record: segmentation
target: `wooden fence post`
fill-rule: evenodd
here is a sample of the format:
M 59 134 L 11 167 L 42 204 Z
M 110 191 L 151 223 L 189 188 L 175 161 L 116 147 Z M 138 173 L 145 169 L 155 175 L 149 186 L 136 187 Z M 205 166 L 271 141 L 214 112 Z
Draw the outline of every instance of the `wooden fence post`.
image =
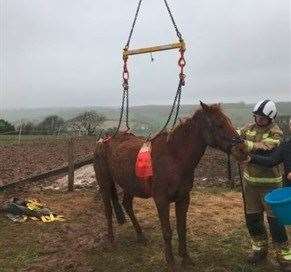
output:
M 227 163 L 228 177 L 229 185 L 231 189 L 234 189 L 234 182 L 232 176 L 232 171 L 231 162 L 231 158 L 230 154 L 227 154 Z
M 22 127 L 22 121 L 21 119 L 20 124 L 18 136 L 18 143 L 19 145 L 21 141 Z
M 68 143 L 68 191 L 71 192 L 74 190 L 74 141 L 73 137 L 70 137 Z

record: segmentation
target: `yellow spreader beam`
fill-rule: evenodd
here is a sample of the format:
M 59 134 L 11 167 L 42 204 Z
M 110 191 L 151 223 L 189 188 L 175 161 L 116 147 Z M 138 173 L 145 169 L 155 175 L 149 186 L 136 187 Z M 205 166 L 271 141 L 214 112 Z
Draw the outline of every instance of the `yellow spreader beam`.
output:
M 124 49 L 123 54 L 123 58 L 127 58 L 128 56 L 133 55 L 143 54 L 155 52 L 168 50 L 177 49 L 177 48 L 186 50 L 185 49 L 185 43 L 183 40 L 182 42 L 169 44 L 157 46 L 144 48 L 128 50 L 129 49 Z

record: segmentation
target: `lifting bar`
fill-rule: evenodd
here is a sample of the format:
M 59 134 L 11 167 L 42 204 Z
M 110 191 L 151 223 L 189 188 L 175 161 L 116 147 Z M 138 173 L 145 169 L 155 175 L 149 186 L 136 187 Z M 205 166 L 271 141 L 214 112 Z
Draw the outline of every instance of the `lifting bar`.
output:
M 130 49 L 125 48 L 123 52 L 123 58 L 126 58 L 131 55 L 135 55 L 149 53 L 161 51 L 176 49 L 180 49 L 185 50 L 185 42 L 182 40 L 181 42 L 157 46 L 142 48 L 137 49 L 133 49 L 129 50 Z

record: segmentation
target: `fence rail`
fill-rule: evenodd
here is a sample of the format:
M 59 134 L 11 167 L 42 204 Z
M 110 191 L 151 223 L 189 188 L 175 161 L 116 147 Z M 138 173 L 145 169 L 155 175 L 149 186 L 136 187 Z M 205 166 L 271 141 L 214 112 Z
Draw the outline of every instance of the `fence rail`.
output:
M 3 186 L 0 186 L 0 192 L 4 191 L 5 190 L 14 188 L 29 183 L 41 181 L 48 178 L 58 175 L 63 174 L 65 174 L 69 172 L 69 165 L 67 165 L 44 172 L 26 177 L 12 182 Z M 74 169 L 77 169 L 82 167 L 88 165 L 92 164 L 94 162 L 94 158 L 93 157 L 89 157 L 89 158 L 82 160 L 81 160 L 74 162 Z

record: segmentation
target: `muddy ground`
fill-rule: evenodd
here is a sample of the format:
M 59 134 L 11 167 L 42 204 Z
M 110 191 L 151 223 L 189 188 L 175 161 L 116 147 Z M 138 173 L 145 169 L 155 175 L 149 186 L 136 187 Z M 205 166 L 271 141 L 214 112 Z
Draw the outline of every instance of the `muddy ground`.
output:
M 63 166 L 67 164 L 67 139 L 63 138 L 58 138 L 35 138 L 30 141 L 26 141 L 20 144 L 12 144 L 0 145 L 0 183 L 7 184 L 11 182 L 31 175 L 36 174 L 59 167 Z M 75 148 L 74 152 L 76 160 L 81 159 L 85 159 L 92 156 L 96 139 L 94 138 L 75 138 Z
M 4 215 L 0 215 L 0 272 L 7 272 L 64 272 L 110 272 L 161 272 L 166 270 L 163 252 L 163 241 L 155 207 L 151 200 L 136 199 L 134 205 L 136 214 L 145 232 L 148 242 L 147 246 L 137 243 L 132 226 L 128 219 L 126 224 L 122 226 L 115 225 L 116 237 L 116 242 L 114 246 L 108 246 L 104 237 L 106 228 L 102 204 L 98 191 L 91 185 L 94 181 L 94 174 L 91 166 L 87 166 L 76 171 L 76 184 L 82 188 L 72 193 L 66 193 L 67 178 L 64 176 L 42 183 L 44 186 L 27 187 L 24 191 L 11 191 L 0 194 L 0 202 L 10 196 L 27 197 L 33 197 L 46 204 L 57 213 L 65 216 L 66 222 L 44 223 L 30 220 L 24 223 L 12 223 Z M 196 170 L 194 186 L 191 196 L 191 203 L 188 214 L 188 241 L 189 251 L 195 263 L 195 267 L 191 267 L 184 271 L 223 272 L 273 272 L 277 271 L 269 261 L 257 269 L 247 265 L 245 261 L 249 247 L 249 241 L 243 218 L 243 211 L 240 192 L 227 189 L 225 185 L 227 181 L 226 155 L 213 149 L 208 149 Z M 62 139 L 50 141 L 36 141 L 32 143 L 5 145 L 0 147 L 0 178 L 3 183 L 8 183 L 21 177 L 47 170 L 66 164 L 66 141 Z M 76 148 L 76 157 L 80 159 L 92 154 L 96 139 L 79 139 Z M 176 233 L 174 211 L 172 206 L 171 215 L 174 251 L 177 257 L 177 237 Z
M 106 229 L 102 206 L 99 196 L 95 194 L 92 188 L 68 193 L 52 191 L 27 191 L 18 196 L 33 197 L 46 204 L 56 212 L 65 216 L 66 222 L 44 223 L 36 221 L 28 221 L 24 223 L 12 223 L 4 215 L 0 216 L 0 228 L 1 232 L 0 241 L 0 271 L 7 272 L 17 271 L 24 272 L 94 272 L 116 272 L 120 271 L 129 272 L 160 272 L 167 271 L 163 254 L 163 242 L 155 207 L 151 200 L 136 200 L 134 205 L 136 214 L 145 232 L 148 241 L 147 245 L 138 243 L 132 226 L 128 219 L 126 224 L 122 226 L 115 225 L 116 239 L 114 246 L 110 246 L 106 243 L 105 234 Z M 188 245 L 190 254 L 195 262 L 195 266 L 182 271 L 225 272 L 273 272 L 277 271 L 269 262 L 257 268 L 248 266 L 245 261 L 249 247 L 248 235 L 244 226 L 243 211 L 240 192 L 228 191 L 219 187 L 194 187 L 191 196 L 191 202 L 188 214 Z M 177 239 L 173 206 L 171 212 L 174 251 L 178 264 L 180 260 L 177 256 Z

